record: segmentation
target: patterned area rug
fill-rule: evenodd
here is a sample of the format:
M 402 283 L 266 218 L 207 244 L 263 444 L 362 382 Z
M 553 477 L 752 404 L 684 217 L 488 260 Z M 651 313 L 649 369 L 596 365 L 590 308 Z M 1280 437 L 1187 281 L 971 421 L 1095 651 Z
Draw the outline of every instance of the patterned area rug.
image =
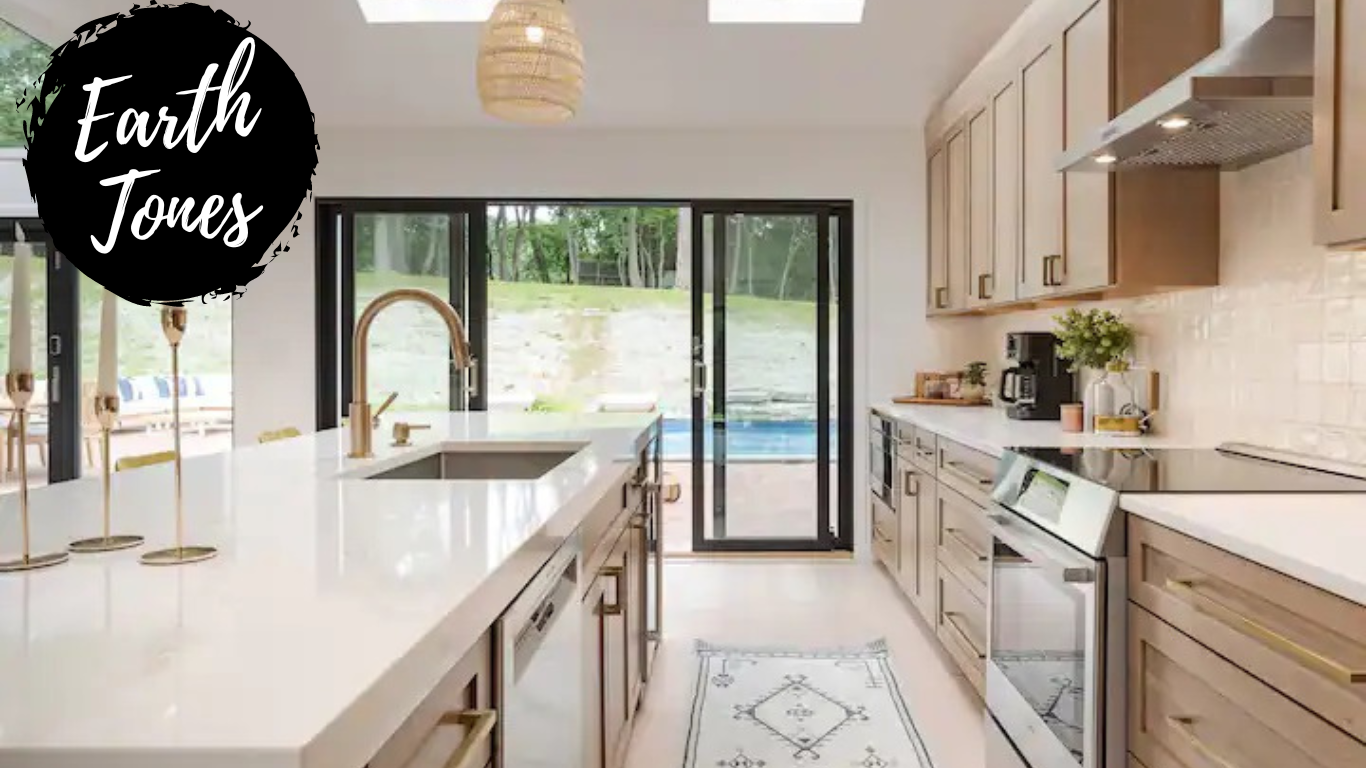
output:
M 904 703 L 892 671 L 885 642 L 878 641 L 863 647 L 814 651 L 730 648 L 698 643 L 699 663 L 684 768 L 933 768 L 930 759 Z

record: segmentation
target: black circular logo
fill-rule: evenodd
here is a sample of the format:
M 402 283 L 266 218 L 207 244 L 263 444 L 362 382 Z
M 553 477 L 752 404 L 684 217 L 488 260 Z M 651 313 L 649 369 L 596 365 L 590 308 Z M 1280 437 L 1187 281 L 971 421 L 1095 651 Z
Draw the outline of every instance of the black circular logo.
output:
M 56 51 L 38 86 L 18 106 L 28 114 L 26 174 L 38 211 L 56 248 L 85 274 L 120 297 L 139 304 L 181 304 L 195 298 L 238 296 L 296 236 L 301 204 L 310 196 L 318 149 L 313 116 L 299 82 L 285 61 L 247 27 L 222 11 L 198 4 L 163 5 L 154 3 L 87 23 Z

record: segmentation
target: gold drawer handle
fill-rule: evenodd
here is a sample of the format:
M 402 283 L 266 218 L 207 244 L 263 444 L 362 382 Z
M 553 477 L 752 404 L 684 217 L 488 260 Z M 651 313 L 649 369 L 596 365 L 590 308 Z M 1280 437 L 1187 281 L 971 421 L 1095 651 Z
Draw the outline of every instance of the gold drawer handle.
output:
M 918 477 L 913 471 L 908 470 L 904 472 L 903 491 L 904 495 L 911 497 L 917 497 L 920 492 L 920 485 Z
M 468 728 L 469 732 L 459 746 L 444 764 L 444 768 L 475 768 L 476 753 L 489 739 L 497 722 L 497 712 L 493 710 L 473 710 L 464 712 L 450 712 L 443 715 L 436 726 L 460 726 Z
M 1366 670 L 1355 670 L 1310 649 L 1250 618 L 1239 613 L 1197 590 L 1194 580 L 1177 580 L 1169 578 L 1164 582 L 1167 589 L 1191 599 L 1207 610 L 1219 614 L 1230 622 L 1275 648 L 1317 668 L 1342 684 L 1366 683 Z
M 1194 726 L 1195 718 L 1190 717 L 1168 716 L 1166 721 L 1181 734 L 1190 746 L 1208 760 L 1221 768 L 1238 768 L 1235 764 L 1222 757 L 1211 747 L 1207 744 L 1195 733 Z
M 978 644 L 974 642 L 969 634 L 959 622 L 958 617 L 963 615 L 960 613 L 947 611 L 943 614 L 946 626 L 947 624 L 959 638 L 961 642 L 965 645 L 975 654 L 978 659 L 986 659 L 985 653 L 979 649 Z
M 960 529 L 950 528 L 945 528 L 945 535 L 956 542 L 980 563 L 985 563 L 989 559 L 987 555 L 974 547 L 972 543 L 962 535 Z
M 946 460 L 945 466 L 961 474 L 982 485 L 990 485 L 994 483 L 994 478 L 980 475 L 966 468 L 966 465 L 962 462 L 950 460 Z

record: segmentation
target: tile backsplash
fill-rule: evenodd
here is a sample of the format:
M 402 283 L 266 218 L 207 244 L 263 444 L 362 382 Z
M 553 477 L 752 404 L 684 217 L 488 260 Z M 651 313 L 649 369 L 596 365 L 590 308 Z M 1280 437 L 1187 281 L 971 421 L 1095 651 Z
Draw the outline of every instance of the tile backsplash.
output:
M 1311 151 L 1306 149 L 1222 177 L 1221 286 L 1096 304 L 1118 311 L 1137 326 L 1136 364 L 1161 372 L 1163 388 L 1159 428 L 1164 434 L 1203 441 L 1239 440 L 1366 463 L 1366 253 L 1332 251 L 1313 245 Z M 1056 309 L 980 318 L 978 342 L 1000 366 L 1007 331 L 1051 330 Z

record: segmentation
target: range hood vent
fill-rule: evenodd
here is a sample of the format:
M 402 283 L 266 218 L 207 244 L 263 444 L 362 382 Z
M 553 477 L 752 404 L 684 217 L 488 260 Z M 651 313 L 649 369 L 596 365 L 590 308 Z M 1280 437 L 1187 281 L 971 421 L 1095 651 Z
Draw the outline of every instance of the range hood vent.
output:
M 1058 170 L 1072 172 L 1108 172 L 1155 167 L 1216 168 L 1237 170 L 1312 143 L 1314 0 L 1223 0 L 1221 48 L 1124 112 L 1095 134 L 1083 138 L 1059 159 Z

